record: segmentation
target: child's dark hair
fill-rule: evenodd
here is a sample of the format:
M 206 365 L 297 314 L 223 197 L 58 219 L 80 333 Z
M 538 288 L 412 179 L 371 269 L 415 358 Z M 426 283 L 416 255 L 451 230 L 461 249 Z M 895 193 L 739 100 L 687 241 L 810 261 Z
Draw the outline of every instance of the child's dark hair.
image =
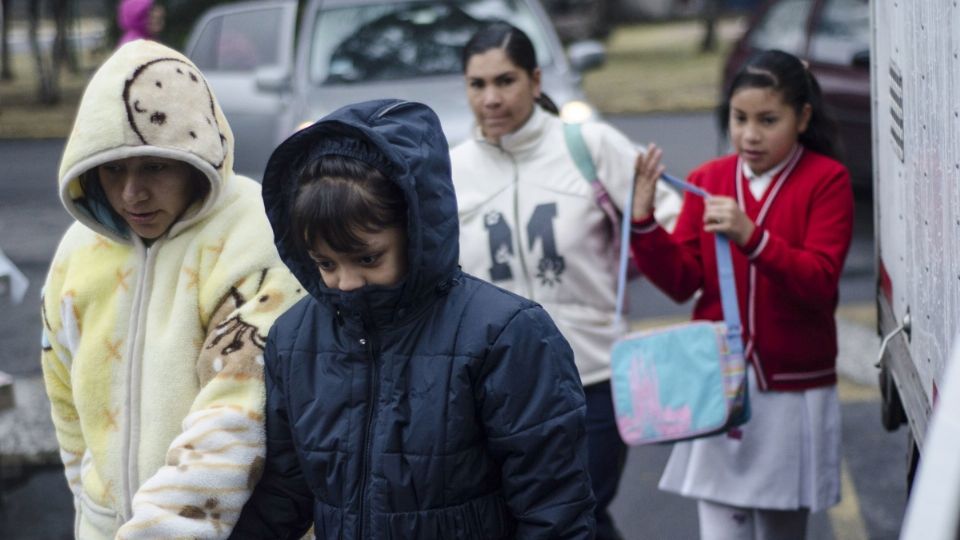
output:
M 722 132 L 727 134 L 729 126 L 730 100 L 735 92 L 744 88 L 769 88 L 779 93 L 785 103 L 793 107 L 799 115 L 805 104 L 810 104 L 812 110 L 807 129 L 799 135 L 799 140 L 806 148 L 839 160 L 841 151 L 837 135 L 837 124 L 824 108 L 820 87 L 815 77 L 796 56 L 777 50 L 767 50 L 754 55 L 739 71 L 727 89 L 718 111 Z
M 506 22 L 498 21 L 483 27 L 473 35 L 464 47 L 462 55 L 462 68 L 465 73 L 470 59 L 477 54 L 481 54 L 493 49 L 502 49 L 511 62 L 525 71 L 531 78 L 538 66 L 535 48 L 527 35 L 521 30 Z M 536 101 L 543 109 L 555 115 L 559 115 L 559 110 L 555 103 L 542 91 Z
M 319 238 L 325 241 L 331 249 L 343 253 L 356 253 L 367 246 L 357 235 L 358 231 L 376 232 L 393 227 L 399 227 L 406 231 L 407 213 L 407 203 L 400 187 L 388 179 L 377 169 L 359 160 L 339 155 L 325 155 L 306 166 L 298 179 L 298 189 L 293 202 L 292 215 L 292 230 L 301 232 L 294 235 L 298 250 L 310 251 Z

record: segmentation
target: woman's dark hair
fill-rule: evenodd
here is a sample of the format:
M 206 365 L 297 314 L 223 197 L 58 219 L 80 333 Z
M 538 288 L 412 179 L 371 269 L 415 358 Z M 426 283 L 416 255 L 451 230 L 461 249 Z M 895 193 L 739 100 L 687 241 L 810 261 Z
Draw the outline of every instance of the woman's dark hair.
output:
M 300 175 L 298 182 L 298 189 L 292 205 L 292 230 L 302 232 L 293 236 L 300 251 L 310 251 L 319 239 L 324 240 L 333 250 L 343 253 L 356 253 L 367 246 L 358 235 L 359 231 L 376 232 L 393 227 L 399 227 L 406 231 L 407 205 L 402 189 L 387 178 L 377 169 L 359 160 L 339 155 L 325 155 L 306 166 Z
M 493 49 L 502 49 L 510 61 L 525 71 L 532 77 L 538 66 L 535 48 L 527 35 L 521 30 L 504 21 L 497 21 L 483 27 L 473 35 L 464 47 L 462 55 L 462 68 L 465 73 L 470 59 L 477 54 L 481 54 Z M 555 115 L 560 114 L 557 105 L 542 91 L 536 101 L 543 109 Z
M 793 107 L 797 114 L 801 113 L 805 104 L 810 104 L 812 110 L 807 129 L 799 135 L 799 140 L 806 148 L 839 160 L 840 152 L 836 122 L 825 110 L 819 85 L 816 79 L 796 56 L 779 50 L 765 50 L 749 59 L 736 75 L 727 89 L 718 111 L 722 132 L 726 134 L 729 127 L 730 101 L 735 92 L 744 88 L 769 88 L 779 93 L 785 103 Z

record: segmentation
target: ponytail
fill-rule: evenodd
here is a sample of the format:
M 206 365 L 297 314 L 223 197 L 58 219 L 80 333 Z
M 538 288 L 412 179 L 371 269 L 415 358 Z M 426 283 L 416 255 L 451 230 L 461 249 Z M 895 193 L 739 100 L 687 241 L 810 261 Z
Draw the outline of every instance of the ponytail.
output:
M 541 108 L 550 113 L 558 117 L 560 113 L 559 109 L 553 100 L 545 93 L 541 92 L 539 96 L 534 100 Z
M 821 89 L 815 76 L 805 66 L 804 71 L 806 75 L 807 87 L 807 102 L 811 107 L 811 116 L 806 130 L 799 135 L 799 140 L 806 148 L 839 160 L 842 156 L 842 148 L 839 140 L 837 124 L 833 117 L 827 114 L 823 102 Z

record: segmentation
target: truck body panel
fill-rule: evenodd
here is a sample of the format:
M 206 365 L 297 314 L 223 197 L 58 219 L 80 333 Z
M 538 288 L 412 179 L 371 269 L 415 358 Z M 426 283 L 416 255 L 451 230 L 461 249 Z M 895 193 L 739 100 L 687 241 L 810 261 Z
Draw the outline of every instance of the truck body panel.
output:
M 925 0 L 921 2 L 897 2 L 878 0 L 872 2 L 873 31 L 871 61 L 873 113 L 874 199 L 878 287 L 877 292 L 879 332 L 885 336 L 891 335 L 881 353 L 881 386 L 885 376 L 891 375 L 917 445 L 922 449 L 927 424 L 950 353 L 950 347 L 960 327 L 960 57 L 960 8 L 951 0 Z M 893 334 L 905 321 L 909 321 L 904 331 Z

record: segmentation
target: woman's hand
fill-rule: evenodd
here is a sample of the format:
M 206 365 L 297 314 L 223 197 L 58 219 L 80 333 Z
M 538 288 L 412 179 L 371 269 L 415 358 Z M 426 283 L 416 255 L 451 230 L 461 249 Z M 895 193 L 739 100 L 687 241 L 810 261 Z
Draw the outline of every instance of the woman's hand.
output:
M 634 221 L 643 220 L 650 216 L 653 211 L 657 181 L 666 168 L 661 163 L 662 151 L 655 144 L 651 143 L 647 147 L 646 152 L 642 152 L 638 155 L 635 166 L 635 184 L 632 217 Z
M 720 196 L 706 198 L 704 216 L 704 228 L 707 232 L 723 234 L 740 246 L 745 245 L 752 235 L 756 227 L 752 221 L 741 209 L 734 198 Z

